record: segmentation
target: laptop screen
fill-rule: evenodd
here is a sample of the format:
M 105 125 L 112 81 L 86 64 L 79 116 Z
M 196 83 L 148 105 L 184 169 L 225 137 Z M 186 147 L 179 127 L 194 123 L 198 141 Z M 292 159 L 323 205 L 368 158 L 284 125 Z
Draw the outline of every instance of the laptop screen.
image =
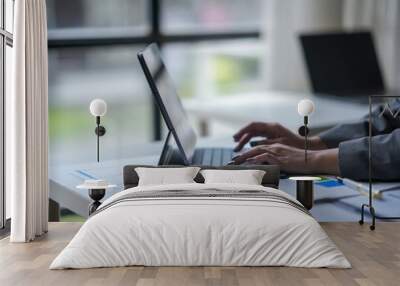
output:
M 152 93 L 156 100 L 168 128 L 173 134 L 175 141 L 183 156 L 186 164 L 188 164 L 193 155 L 197 138 L 195 133 L 190 123 L 181 101 L 178 95 L 174 84 L 162 60 L 160 52 L 156 44 L 151 44 L 144 50 L 137 55 L 151 89 Z
M 385 92 L 384 84 L 375 49 L 371 33 L 367 31 L 362 31 L 358 32 L 343 32 L 312 34 L 304 34 L 300 36 L 300 39 L 303 50 L 305 61 L 312 87 L 314 92 L 338 95 L 367 95 L 380 94 Z

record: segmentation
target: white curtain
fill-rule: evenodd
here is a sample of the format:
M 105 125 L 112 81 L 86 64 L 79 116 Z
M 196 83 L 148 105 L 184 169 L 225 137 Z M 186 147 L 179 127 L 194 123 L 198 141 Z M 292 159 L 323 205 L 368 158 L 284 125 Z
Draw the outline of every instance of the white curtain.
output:
M 11 233 L 10 242 L 28 242 L 47 231 L 48 223 L 48 114 L 48 81 L 47 28 L 45 0 L 19 0 L 15 2 L 14 35 L 14 49 L 13 91 L 10 97 L 6 99 L 6 185 L 11 191 Z
M 394 0 L 274 0 L 267 0 L 264 9 L 265 13 L 264 34 L 268 53 L 265 59 L 267 88 L 298 91 L 308 91 L 310 88 L 300 46 L 298 40 L 298 34 L 302 32 L 331 30 L 368 28 L 373 32 L 378 53 L 383 69 L 385 78 L 389 89 L 400 88 L 400 0 Z

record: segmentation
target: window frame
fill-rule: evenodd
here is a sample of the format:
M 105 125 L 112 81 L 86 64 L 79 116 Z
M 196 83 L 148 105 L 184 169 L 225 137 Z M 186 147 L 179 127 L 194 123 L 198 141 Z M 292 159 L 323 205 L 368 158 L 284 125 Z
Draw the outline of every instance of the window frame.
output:
M 8 46 L 12 48 L 13 46 L 13 34 L 7 31 L 6 22 L 6 17 L 11 15 L 6 15 L 6 0 L 0 0 L 1 10 L 0 33 L 0 56 L 1 60 L 0 75 L 0 98 L 1 96 L 0 105 L 0 237 L 8 234 L 10 230 L 10 219 L 7 219 L 6 214 L 6 199 L 5 176 L 5 127 L 6 129 L 5 120 L 5 108 L 6 82 L 6 58 L 7 60 L 6 47 Z M 15 0 L 8 0 L 12 1 L 12 5 L 14 6 Z
M 161 0 L 148 0 L 150 21 L 149 31 L 142 35 L 128 35 L 120 36 L 104 35 L 101 37 L 80 36 L 78 31 L 76 34 L 69 34 L 68 38 L 49 33 L 48 44 L 48 48 L 51 49 L 61 48 L 86 47 L 98 46 L 115 45 L 147 44 L 154 42 L 158 44 L 160 48 L 167 43 L 188 43 L 206 41 L 215 41 L 252 38 L 260 38 L 260 30 L 248 31 L 240 31 L 220 32 L 216 33 L 212 32 L 198 33 L 163 33 L 161 27 L 161 19 L 162 9 Z M 154 100 L 152 110 L 153 132 L 153 140 L 162 140 L 162 117 Z

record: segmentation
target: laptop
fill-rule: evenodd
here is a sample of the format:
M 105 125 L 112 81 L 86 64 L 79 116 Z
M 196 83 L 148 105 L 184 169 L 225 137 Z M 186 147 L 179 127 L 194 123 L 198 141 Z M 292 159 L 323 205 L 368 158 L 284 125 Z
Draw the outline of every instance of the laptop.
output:
M 337 96 L 355 97 L 381 94 L 385 94 L 385 85 L 374 44 L 373 38 L 371 32 L 365 30 L 348 32 L 344 31 L 330 32 L 320 32 L 303 34 L 299 37 L 304 57 L 305 62 L 313 92 L 317 94 L 325 94 Z
M 188 165 L 200 165 L 221 166 L 226 165 L 231 161 L 234 154 L 233 148 L 196 148 L 197 137 L 193 127 L 191 125 L 173 82 L 164 65 L 158 46 L 153 43 L 137 54 L 140 63 L 153 95 L 168 128 L 168 133 L 165 142 L 158 164 L 163 165 L 179 164 Z

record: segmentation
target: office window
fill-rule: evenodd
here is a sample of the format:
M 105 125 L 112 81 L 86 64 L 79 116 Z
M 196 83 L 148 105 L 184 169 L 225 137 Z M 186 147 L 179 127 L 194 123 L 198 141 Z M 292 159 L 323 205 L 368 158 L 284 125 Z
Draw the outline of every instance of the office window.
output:
M 127 158 L 133 150 L 132 143 L 148 142 L 152 139 L 151 110 L 151 99 L 149 95 L 144 77 L 140 72 L 136 56 L 141 46 L 121 46 L 85 47 L 49 49 L 49 111 L 50 161 L 51 165 L 76 163 L 94 161 L 96 157 L 95 134 L 95 118 L 88 112 L 91 99 L 102 98 L 108 103 L 108 111 L 101 123 L 106 127 L 107 133 L 101 140 L 101 160 Z
M 4 15 L 5 19 L 4 26 L 6 31 L 12 33 L 13 33 L 13 24 L 14 6 L 14 0 L 5 0 L 5 8 L 4 6 L 5 13 Z
M 137 35 L 145 33 L 149 30 L 149 25 L 147 17 L 148 11 L 147 0 L 115 0 L 111 1 L 107 0 L 47 0 L 48 18 L 48 28 L 52 36 L 56 35 L 67 38 L 90 36 L 95 37 L 103 37 L 109 35 L 115 36 L 120 35 Z
M 57 165 L 81 161 L 94 160 L 94 119 L 88 114 L 88 105 L 92 98 L 103 98 L 109 103 L 109 112 L 103 120 L 108 132 L 102 140 L 102 150 L 105 159 L 126 157 L 134 149 L 129 146 L 133 144 L 161 138 L 161 119 L 149 93 L 148 87 L 136 57 L 137 51 L 152 41 L 161 45 L 162 52 L 172 76 L 178 86 L 179 92 L 186 100 L 200 95 L 199 87 L 203 86 L 210 96 L 220 96 L 233 94 L 242 91 L 250 91 L 258 87 L 259 71 L 258 61 L 259 47 L 258 32 L 260 21 L 259 13 L 261 1 L 257 0 L 245 1 L 236 1 L 122 0 L 109 1 L 105 0 L 48 0 L 49 58 L 49 112 L 51 165 Z M 216 71 L 203 78 L 205 65 Z
M 235 31 L 251 31 L 258 30 L 261 21 L 260 12 L 260 1 L 254 0 L 250 1 L 236 0 L 194 0 L 190 1 L 184 0 L 166 0 L 161 1 L 162 13 L 162 24 L 163 32 L 168 33 L 185 33 Z
M 11 94 L 12 88 L 12 84 L 11 86 L 12 80 L 11 76 L 12 74 L 12 66 L 13 62 L 12 53 L 12 48 L 11 43 L 5 46 L 6 61 L 5 59 L 5 62 L 6 65 L 5 70 L 5 95 L 7 95 Z M 5 218 L 8 219 L 11 217 L 11 194 L 9 189 L 5 188 L 5 197 L 6 197 L 5 201 L 6 203 Z
M 220 41 L 215 43 L 207 41 L 199 43 L 181 43 L 165 45 L 164 52 L 164 59 L 169 70 L 178 89 L 179 94 L 185 102 L 185 100 L 204 98 L 210 98 L 216 96 L 227 96 L 259 90 L 262 83 L 261 59 L 264 52 L 263 47 L 258 40 L 251 39 L 249 40 L 236 40 Z
M 11 91 L 11 81 L 12 59 L 12 52 L 13 38 L 12 34 L 13 30 L 13 20 L 14 0 L 0 0 L 0 56 L 1 60 L 0 77 L 0 147 L 0 155 L 0 228 L 5 228 L 6 222 L 11 216 L 10 209 L 10 194 L 5 187 L 4 164 L 4 155 L 7 150 L 4 150 L 5 144 L 5 125 L 4 118 L 6 102 L 6 96 L 8 96 Z

